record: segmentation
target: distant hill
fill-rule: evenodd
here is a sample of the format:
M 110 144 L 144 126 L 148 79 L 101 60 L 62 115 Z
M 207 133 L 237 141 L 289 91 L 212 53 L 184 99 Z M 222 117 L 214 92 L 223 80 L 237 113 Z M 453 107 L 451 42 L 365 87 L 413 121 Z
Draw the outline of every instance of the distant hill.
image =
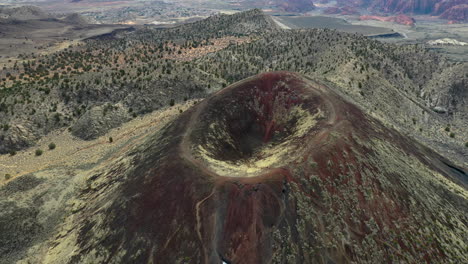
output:
M 440 18 L 442 18 L 450 20 L 455 22 L 460 21 L 468 21 L 468 4 L 465 4 L 461 5 L 457 5 L 450 8 L 443 12 L 440 16 Z
M 0 7 L 0 19 L 14 21 L 19 21 L 42 20 L 48 19 L 51 20 L 55 20 L 58 22 L 64 22 L 68 24 L 80 25 L 89 24 L 89 21 L 85 17 L 81 15 L 76 13 L 64 14 L 53 14 L 45 12 L 44 10 L 36 6 L 22 6 L 20 7 Z
M 68 23 L 78 25 L 82 25 L 89 24 L 89 22 L 85 17 L 81 15 L 76 13 L 72 13 L 67 15 L 63 18 L 61 20 Z
M 221 14 L 212 16 L 206 19 L 186 24 L 181 25 L 177 27 L 164 30 L 160 30 L 149 27 L 144 30 L 139 31 L 132 37 L 145 38 L 152 36 L 157 36 L 162 39 L 171 40 L 193 39 L 211 37 L 219 37 L 229 35 L 239 35 L 262 34 L 280 31 L 280 28 L 274 20 L 259 9 L 253 9 L 251 10 L 230 15 Z
M 276 1 L 279 7 L 288 12 L 306 12 L 315 9 L 315 8 L 314 4 L 312 0 L 278 0 Z
M 34 6 L 23 6 L 19 7 L 15 7 L 13 8 L 7 7 L 0 7 L 0 18 L 16 20 L 28 20 L 41 19 L 54 18 L 54 16 L 44 11 L 38 7 Z
M 402 14 L 400 13 L 408 14 L 435 15 L 445 19 L 460 21 L 467 21 L 467 0 L 337 0 L 337 7 L 350 6 L 358 8 L 368 9 L 372 11 L 393 14 Z

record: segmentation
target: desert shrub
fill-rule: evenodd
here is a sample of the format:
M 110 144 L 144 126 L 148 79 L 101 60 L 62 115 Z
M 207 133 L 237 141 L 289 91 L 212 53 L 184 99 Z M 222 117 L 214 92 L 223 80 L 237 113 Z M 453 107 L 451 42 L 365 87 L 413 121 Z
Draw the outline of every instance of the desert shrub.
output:
M 448 125 L 445 129 L 445 131 L 450 132 L 450 127 Z
M 39 149 L 38 148 L 35 152 L 36 157 L 37 156 L 41 156 L 43 154 L 43 150 Z
M 113 142 L 113 138 L 111 137 L 109 137 L 109 143 L 112 143 Z
M 468 142 L 466 142 L 465 144 L 465 148 L 466 146 L 468 149 Z
M 9 152 L 10 156 L 15 156 L 17 154 L 15 150 L 12 150 Z
M 53 117 L 56 124 L 57 123 L 60 121 L 60 116 L 62 116 L 58 113 L 55 113 Z
M 9 180 L 11 177 L 11 175 L 9 174 L 5 174 L 5 180 Z
M 49 150 L 52 150 L 56 148 L 56 144 L 54 143 L 50 143 L 48 146 Z
M 452 132 L 452 134 L 451 132 L 449 136 L 452 138 L 456 137 L 455 136 L 455 133 Z
M 175 100 L 173 99 L 171 99 L 169 104 L 171 105 L 169 106 L 174 106 L 175 104 Z

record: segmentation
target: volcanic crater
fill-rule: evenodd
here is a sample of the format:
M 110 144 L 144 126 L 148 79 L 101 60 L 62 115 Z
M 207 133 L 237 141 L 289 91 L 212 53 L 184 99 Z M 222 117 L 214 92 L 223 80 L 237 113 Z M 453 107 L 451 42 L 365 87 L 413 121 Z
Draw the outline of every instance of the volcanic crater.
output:
M 384 260 L 406 263 L 443 263 L 448 258 L 467 259 L 465 238 L 468 230 L 463 222 L 466 217 L 467 188 L 457 177 L 450 162 L 429 149 L 386 127 L 343 99 L 330 88 L 295 73 L 285 72 L 271 72 L 255 76 L 227 87 L 189 109 L 165 127 L 151 135 L 138 147 L 117 163 L 89 178 L 86 189 L 82 192 L 79 210 L 67 219 L 65 226 L 74 226 L 73 230 L 63 229 L 64 236 L 54 241 L 57 246 L 48 251 L 48 257 L 71 263 L 254 263 L 380 263 Z M 73 250 L 67 251 L 70 241 L 76 241 Z M 446 244 L 447 239 L 455 239 L 457 243 Z
M 258 77 L 245 80 L 219 92 L 201 105 L 193 116 L 189 126 L 188 136 L 183 144 L 192 158 L 218 175 L 230 177 L 249 177 L 258 176 L 274 168 L 281 167 L 294 160 L 302 153 L 307 151 L 308 145 L 304 141 L 316 136 L 330 124 L 334 122 L 332 105 L 321 90 L 307 83 L 301 78 L 295 74 L 283 72 L 266 73 Z

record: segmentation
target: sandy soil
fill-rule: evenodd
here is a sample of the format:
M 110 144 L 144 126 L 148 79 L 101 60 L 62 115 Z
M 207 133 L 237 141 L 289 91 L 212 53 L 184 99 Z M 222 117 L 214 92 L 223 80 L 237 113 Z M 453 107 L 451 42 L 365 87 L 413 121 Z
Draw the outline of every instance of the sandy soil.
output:
M 0 155 L 0 185 L 12 180 L 20 176 L 40 171 L 57 167 L 73 168 L 80 167 L 91 168 L 99 164 L 106 164 L 118 157 L 138 143 L 140 139 L 160 128 L 175 118 L 180 114 L 180 110 L 184 111 L 194 104 L 194 100 L 188 101 L 183 104 L 179 104 L 167 109 L 157 111 L 135 119 L 118 128 L 112 130 L 105 135 L 97 139 L 89 141 L 82 140 L 75 137 L 66 129 L 54 132 L 41 139 L 36 146 L 30 148 L 19 152 L 15 156 L 5 155 Z M 56 144 L 56 149 L 50 151 L 47 146 L 52 142 Z M 43 150 L 43 154 L 39 156 L 34 155 L 37 148 Z M 4 179 L 6 174 L 10 174 L 11 178 L 8 180 Z M 113 140 L 112 144 L 108 141 L 111 136 Z

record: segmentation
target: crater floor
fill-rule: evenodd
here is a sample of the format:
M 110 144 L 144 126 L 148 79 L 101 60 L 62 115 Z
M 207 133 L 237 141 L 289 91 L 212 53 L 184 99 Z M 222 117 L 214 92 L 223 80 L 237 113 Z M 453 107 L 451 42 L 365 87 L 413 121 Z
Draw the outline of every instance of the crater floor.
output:
M 328 99 L 325 91 L 321 90 L 320 85 L 304 81 L 295 74 L 281 72 L 264 74 L 257 78 L 251 78 L 221 91 L 208 100 L 202 103 L 192 117 L 188 132 L 183 144 L 192 160 L 221 176 L 234 177 L 253 177 L 267 173 L 271 170 L 295 161 L 295 158 L 308 150 L 308 146 L 303 142 L 311 141 L 329 131 L 336 121 L 333 103 Z

